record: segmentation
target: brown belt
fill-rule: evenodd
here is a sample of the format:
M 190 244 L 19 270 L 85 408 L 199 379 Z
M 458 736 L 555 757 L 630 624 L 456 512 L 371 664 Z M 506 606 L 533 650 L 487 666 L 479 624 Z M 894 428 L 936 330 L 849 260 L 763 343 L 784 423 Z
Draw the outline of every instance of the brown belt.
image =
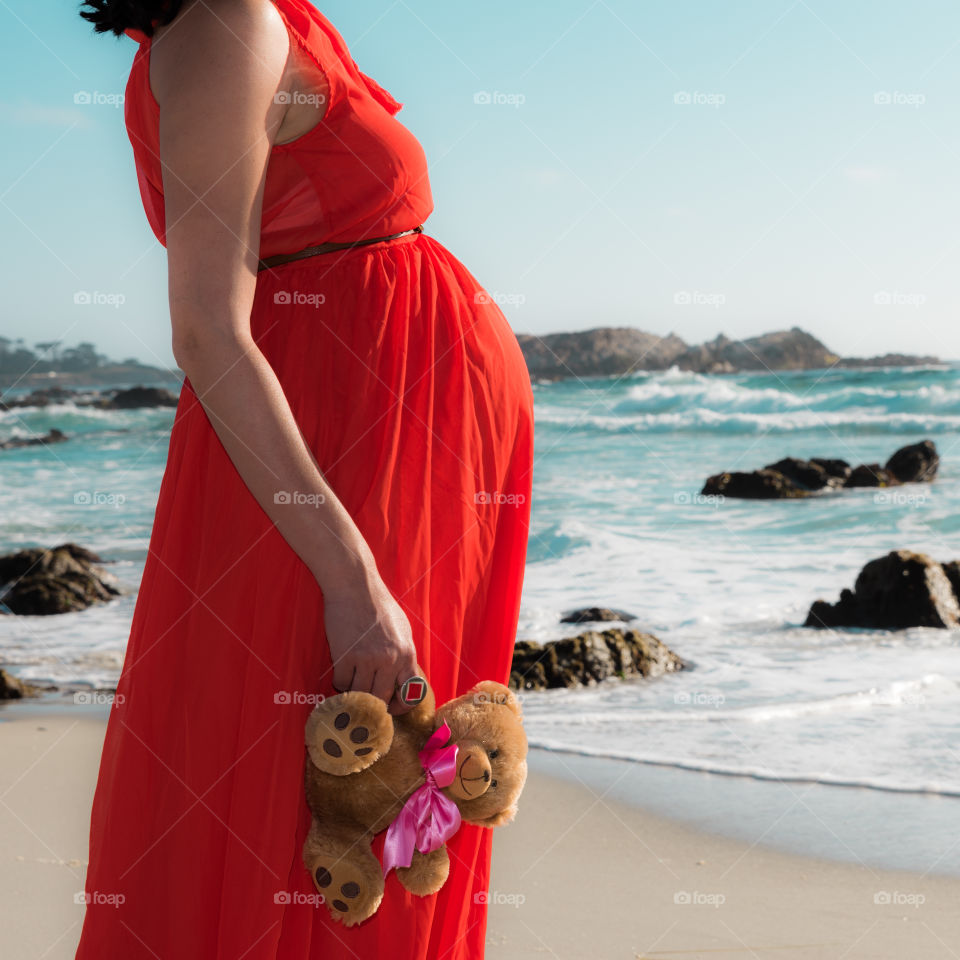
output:
M 258 272 L 289 262 L 331 252 L 388 241 L 409 235 L 423 232 L 423 226 L 419 225 L 412 229 L 384 237 L 380 237 L 351 242 L 338 243 L 334 242 L 312 246 L 291 254 L 280 254 L 259 260 Z

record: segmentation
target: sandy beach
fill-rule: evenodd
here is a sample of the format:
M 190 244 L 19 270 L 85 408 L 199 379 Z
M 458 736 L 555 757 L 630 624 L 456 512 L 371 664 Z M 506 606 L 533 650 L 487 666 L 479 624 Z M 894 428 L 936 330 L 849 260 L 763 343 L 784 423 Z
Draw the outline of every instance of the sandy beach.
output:
M 499 960 L 533 957 L 585 960 L 653 958 L 861 958 L 955 958 L 960 936 L 960 879 L 805 858 L 705 833 L 610 797 L 611 790 L 577 780 L 576 757 L 566 764 L 573 776 L 563 779 L 538 771 L 537 754 L 516 824 L 497 831 L 486 956 Z M 64 960 L 73 956 L 84 909 L 76 895 L 83 889 L 87 823 L 104 727 L 104 709 L 15 704 L 0 710 L 0 750 L 5 759 L 0 778 L 0 832 L 4 861 L 0 887 L 6 945 L 2 956 L 24 960 Z

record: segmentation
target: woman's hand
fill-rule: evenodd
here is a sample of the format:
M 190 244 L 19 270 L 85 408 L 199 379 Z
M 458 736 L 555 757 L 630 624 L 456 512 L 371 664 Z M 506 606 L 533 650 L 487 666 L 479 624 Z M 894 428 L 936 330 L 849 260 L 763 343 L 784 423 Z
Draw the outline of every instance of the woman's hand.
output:
M 409 620 L 378 574 L 363 572 L 350 586 L 324 592 L 325 628 L 334 668 L 333 686 L 339 691 L 365 691 L 385 701 L 391 714 L 397 715 L 407 712 L 413 706 L 402 703 L 397 696 L 397 686 L 417 672 L 416 654 Z

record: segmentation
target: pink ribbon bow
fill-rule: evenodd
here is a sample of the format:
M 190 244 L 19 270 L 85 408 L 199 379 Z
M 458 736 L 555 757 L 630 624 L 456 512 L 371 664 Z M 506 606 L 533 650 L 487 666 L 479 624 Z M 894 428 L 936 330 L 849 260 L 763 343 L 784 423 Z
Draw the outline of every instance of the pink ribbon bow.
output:
M 429 739 L 418 755 L 426 776 L 426 782 L 413 793 L 387 831 L 383 849 L 383 873 L 385 877 L 393 867 L 410 867 L 415 848 L 425 854 L 440 848 L 458 829 L 461 823 L 460 813 L 455 803 L 440 791 L 452 782 L 456 773 L 457 744 L 443 746 L 451 737 L 451 730 L 445 722 Z

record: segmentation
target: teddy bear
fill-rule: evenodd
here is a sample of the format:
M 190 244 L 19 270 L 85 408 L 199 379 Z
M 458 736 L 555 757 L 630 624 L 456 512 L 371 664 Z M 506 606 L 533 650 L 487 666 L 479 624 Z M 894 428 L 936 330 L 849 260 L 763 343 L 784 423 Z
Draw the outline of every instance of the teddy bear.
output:
M 374 915 L 383 897 L 385 876 L 394 868 L 401 884 L 414 895 L 427 896 L 438 891 L 447 879 L 450 864 L 445 842 L 463 822 L 492 828 L 512 821 L 527 774 L 527 744 L 518 697 L 501 683 L 484 680 L 467 693 L 437 708 L 432 690 L 428 686 L 423 700 L 405 714 L 392 717 L 382 699 L 365 692 L 349 691 L 325 699 L 312 709 L 306 724 L 305 791 L 313 822 L 303 848 L 303 861 L 332 916 L 350 927 Z M 386 829 L 382 866 L 370 848 L 375 835 Z

